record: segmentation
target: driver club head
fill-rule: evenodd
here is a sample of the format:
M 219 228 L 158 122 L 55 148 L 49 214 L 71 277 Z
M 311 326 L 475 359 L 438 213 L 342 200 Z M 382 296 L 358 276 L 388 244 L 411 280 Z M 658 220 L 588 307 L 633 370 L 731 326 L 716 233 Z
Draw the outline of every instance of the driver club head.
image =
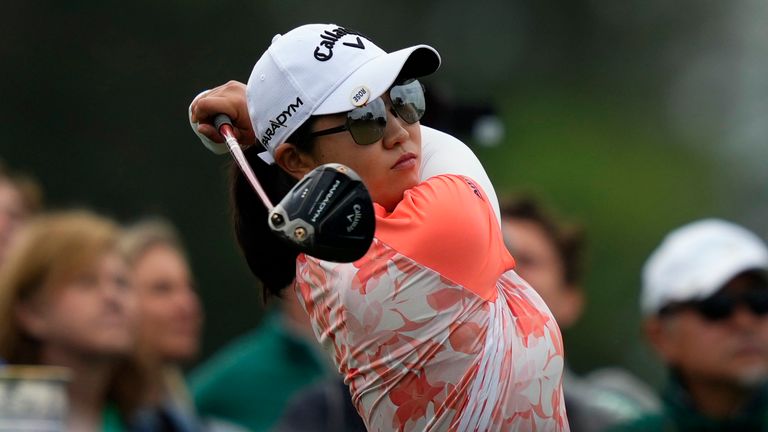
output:
M 269 212 L 268 221 L 270 228 L 282 238 L 296 246 L 301 252 L 322 260 L 336 262 L 351 262 L 363 257 L 371 245 L 375 229 L 375 215 L 371 197 L 359 176 L 349 168 L 340 164 L 331 163 L 319 166 L 309 173 L 293 187 L 287 195 Z

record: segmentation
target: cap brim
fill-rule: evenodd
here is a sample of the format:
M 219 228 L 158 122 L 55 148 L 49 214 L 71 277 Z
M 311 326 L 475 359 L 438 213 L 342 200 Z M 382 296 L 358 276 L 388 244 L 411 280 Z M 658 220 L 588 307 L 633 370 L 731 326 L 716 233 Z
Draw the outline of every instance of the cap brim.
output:
M 656 314 L 665 306 L 672 303 L 694 300 L 703 300 L 713 295 L 723 288 L 729 281 L 742 273 L 750 271 L 755 271 L 760 272 L 768 276 L 768 263 L 763 257 L 745 257 L 745 258 L 724 263 L 718 266 L 711 267 L 709 270 L 701 273 L 698 283 L 695 282 L 687 287 L 681 287 L 672 293 L 662 297 L 651 307 L 649 304 L 645 309 L 645 314 Z
M 352 97 L 363 85 L 371 92 L 371 100 L 380 97 L 399 78 L 417 78 L 434 73 L 439 68 L 441 61 L 440 57 L 435 49 L 427 45 L 418 45 L 379 56 L 366 63 L 355 71 L 346 79 L 314 110 L 313 115 L 333 114 L 349 111 L 357 107 L 353 104 Z
M 768 272 L 768 263 L 763 259 L 759 257 L 750 257 L 737 262 L 733 262 L 718 269 L 711 274 L 711 285 L 708 286 L 708 289 L 699 291 L 694 299 L 700 300 L 704 299 L 714 294 L 721 289 L 730 281 L 737 276 L 745 272 L 751 271 L 755 271 L 764 273 Z

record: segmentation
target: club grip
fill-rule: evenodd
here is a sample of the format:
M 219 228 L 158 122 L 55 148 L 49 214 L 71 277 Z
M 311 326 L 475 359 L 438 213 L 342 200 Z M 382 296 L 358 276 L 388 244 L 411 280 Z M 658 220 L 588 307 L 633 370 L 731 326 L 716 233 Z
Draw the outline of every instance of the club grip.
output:
M 230 117 L 228 115 L 224 114 L 218 114 L 214 119 L 214 125 L 217 131 L 221 131 L 220 130 L 223 125 L 227 125 L 232 126 L 232 122 Z

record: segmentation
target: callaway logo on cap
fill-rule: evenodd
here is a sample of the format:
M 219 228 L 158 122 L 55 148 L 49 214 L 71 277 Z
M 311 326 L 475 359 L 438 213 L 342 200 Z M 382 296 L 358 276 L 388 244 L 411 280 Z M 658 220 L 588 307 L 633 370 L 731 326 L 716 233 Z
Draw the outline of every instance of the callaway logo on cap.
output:
M 434 49 L 425 45 L 418 45 L 388 54 L 358 32 L 333 24 L 311 24 L 299 27 L 285 34 L 274 37 L 270 46 L 255 65 L 247 84 L 246 94 L 250 118 L 257 137 L 271 155 L 262 157 L 271 163 L 277 146 L 282 143 L 302 124 L 312 115 L 336 114 L 349 111 L 381 96 L 395 81 L 401 72 L 409 78 L 416 78 L 433 73 L 440 66 L 440 57 Z
M 344 35 L 357 35 L 355 43 L 344 42 L 343 45 L 359 49 L 366 49 L 360 37 L 359 33 L 339 27 L 334 30 L 325 30 L 320 36 L 322 40 L 314 52 L 314 57 L 320 61 L 326 61 L 332 58 L 335 45 Z

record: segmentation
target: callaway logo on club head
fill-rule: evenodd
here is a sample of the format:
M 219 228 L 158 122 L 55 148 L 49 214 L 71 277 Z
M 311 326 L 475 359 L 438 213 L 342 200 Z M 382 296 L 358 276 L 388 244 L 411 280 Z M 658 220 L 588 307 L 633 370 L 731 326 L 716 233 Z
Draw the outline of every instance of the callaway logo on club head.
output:
M 268 144 L 274 136 L 277 129 L 281 127 L 286 127 L 285 122 L 292 117 L 299 107 L 303 105 L 303 101 L 297 96 L 295 103 L 291 103 L 280 113 L 274 119 L 270 120 L 270 124 L 265 131 L 260 140 L 263 146 L 267 147 Z
M 354 204 L 352 208 L 353 212 L 352 214 L 347 215 L 347 219 L 351 224 L 346 228 L 347 232 L 352 232 L 357 226 L 362 216 L 361 205 L 359 204 Z
M 327 30 L 320 34 L 320 38 L 322 39 L 314 51 L 314 57 L 319 61 L 324 62 L 329 60 L 332 58 L 335 45 L 341 38 L 347 35 L 351 35 L 355 36 L 355 42 L 343 42 L 342 45 L 364 50 L 365 46 L 362 41 L 361 36 L 365 39 L 365 36 L 358 32 L 340 27 L 335 28 L 337 29 Z

